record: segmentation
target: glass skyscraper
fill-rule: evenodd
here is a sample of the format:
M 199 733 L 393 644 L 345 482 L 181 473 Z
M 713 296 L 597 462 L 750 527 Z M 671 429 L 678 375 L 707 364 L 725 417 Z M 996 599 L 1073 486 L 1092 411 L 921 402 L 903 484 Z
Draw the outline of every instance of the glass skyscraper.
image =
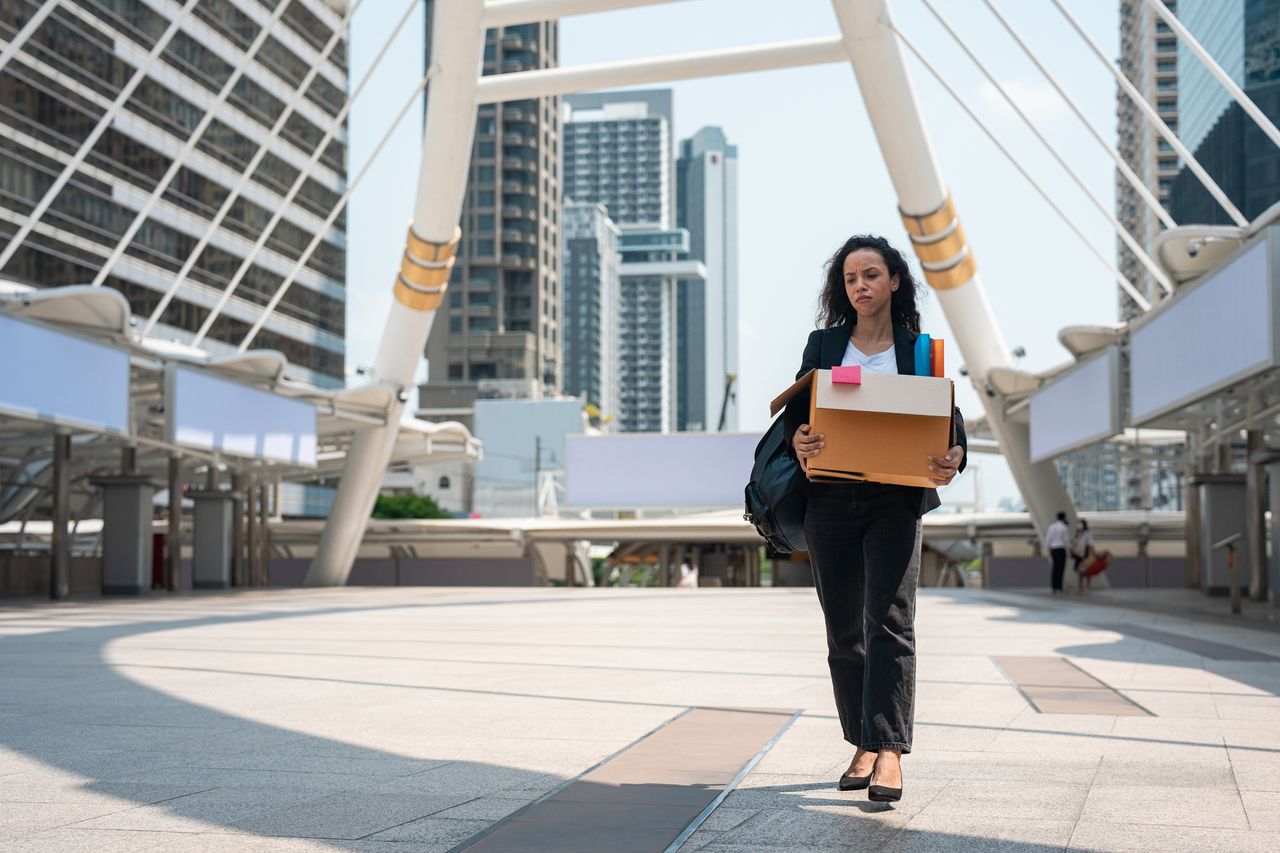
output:
M 122 292 L 137 317 L 149 318 L 186 264 L 191 268 L 152 332 L 184 343 L 192 340 L 277 210 L 282 214 L 201 345 L 214 354 L 237 347 L 337 203 L 346 185 L 346 128 L 333 125 L 347 94 L 345 0 L 203 0 L 169 33 L 182 4 L 137 0 L 88 0 L 57 4 L 0 70 L 0 247 L 7 257 L 0 275 L 39 288 L 93 283 L 208 111 L 214 116 L 100 284 Z M 303 380 L 322 386 L 343 385 L 345 351 L 345 218 L 336 219 L 252 345 L 284 352 Z M 0 0 L 0 36 L 8 45 L 44 4 L 35 0 Z M 211 223 L 255 158 L 251 176 L 216 229 Z M 244 73 L 222 103 L 217 95 L 238 67 Z M 308 170 L 309 159 L 332 129 L 317 166 Z M 311 68 L 319 70 L 301 98 L 296 95 Z M 169 40 L 153 63 L 146 59 L 160 39 Z M 76 152 L 96 133 L 101 133 L 79 162 Z M 133 83 L 136 87 L 118 110 L 112 104 Z M 270 128 L 287 112 L 289 117 L 274 139 Z M 299 179 L 301 188 L 287 205 L 284 200 Z M 264 26 L 270 33 L 249 53 Z
M 1280 200 L 1280 152 L 1185 45 L 1178 46 L 1178 102 L 1184 143 L 1247 219 L 1252 219 Z M 1280 0 L 1179 0 L 1178 9 L 1181 21 L 1230 76 L 1273 122 L 1280 122 Z M 1172 183 L 1172 214 L 1179 224 L 1230 224 L 1230 219 L 1185 165 Z

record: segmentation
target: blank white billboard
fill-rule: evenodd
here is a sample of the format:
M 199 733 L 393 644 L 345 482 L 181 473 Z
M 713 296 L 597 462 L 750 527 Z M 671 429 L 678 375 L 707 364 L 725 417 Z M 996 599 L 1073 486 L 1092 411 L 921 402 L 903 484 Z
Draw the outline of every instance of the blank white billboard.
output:
M 193 369 L 170 366 L 166 375 L 166 439 L 174 444 L 235 456 L 311 466 L 316 464 L 317 440 L 317 413 L 311 403 L 279 395 Z
M 1034 463 L 1118 434 L 1122 430 L 1119 352 L 1116 347 L 1109 347 L 1101 353 L 1081 363 L 1036 392 L 1030 399 L 1030 456 Z
M 47 421 L 113 434 L 127 435 L 129 431 L 130 364 L 128 351 L 57 331 L 37 324 L 0 315 L 0 412 L 20 418 Z
M 1132 331 L 1130 345 L 1130 420 L 1137 426 L 1277 364 L 1271 329 L 1276 318 L 1270 294 L 1269 241 L 1263 239 Z
M 747 433 L 636 433 L 610 436 L 570 435 L 566 437 L 567 473 L 566 506 L 582 508 L 672 508 L 741 506 L 754 459 L 752 455 L 762 435 Z

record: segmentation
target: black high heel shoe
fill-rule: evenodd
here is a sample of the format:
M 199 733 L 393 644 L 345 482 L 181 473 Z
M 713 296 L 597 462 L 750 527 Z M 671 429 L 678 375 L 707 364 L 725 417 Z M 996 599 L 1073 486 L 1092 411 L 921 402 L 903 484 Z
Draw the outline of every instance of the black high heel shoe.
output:
M 872 774 L 869 773 L 863 776 L 856 776 L 848 774 L 842 774 L 838 783 L 838 789 L 841 791 L 847 791 L 862 790 L 868 788 Z
M 868 800 L 874 802 L 884 802 L 888 803 L 900 801 L 903 789 L 900 787 L 895 788 L 873 784 L 870 783 L 870 777 L 868 777 Z M 874 766 L 871 774 L 874 775 Z

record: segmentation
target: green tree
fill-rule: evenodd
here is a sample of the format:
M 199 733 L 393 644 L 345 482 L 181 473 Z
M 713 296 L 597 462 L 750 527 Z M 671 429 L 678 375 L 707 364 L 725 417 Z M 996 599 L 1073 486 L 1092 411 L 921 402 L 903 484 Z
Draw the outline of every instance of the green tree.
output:
M 397 495 L 378 495 L 372 515 L 374 519 L 430 519 L 451 517 L 448 513 L 443 512 L 431 496 L 411 494 L 401 494 Z

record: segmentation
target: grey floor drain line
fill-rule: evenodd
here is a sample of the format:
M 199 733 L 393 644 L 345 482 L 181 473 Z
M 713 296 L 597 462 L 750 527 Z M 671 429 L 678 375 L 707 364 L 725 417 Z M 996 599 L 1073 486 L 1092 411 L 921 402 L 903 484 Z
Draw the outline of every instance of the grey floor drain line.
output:
M 661 724 L 583 772 L 452 848 L 448 853 L 529 853 L 611 849 L 650 853 L 672 853 L 681 847 L 789 729 L 804 710 L 690 707 Z
M 675 853 L 723 801 L 769 751 L 803 713 L 805 709 L 797 709 L 770 739 L 720 792 L 662 853 Z
M 653 728 L 599 761 L 576 776 L 566 780 L 552 789 L 484 830 L 469 837 L 459 844 L 449 849 L 446 853 L 459 853 L 473 846 L 508 822 L 513 820 L 561 792 L 593 771 L 608 763 L 677 720 L 693 711 L 694 707 L 688 707 L 672 717 L 664 721 Z

